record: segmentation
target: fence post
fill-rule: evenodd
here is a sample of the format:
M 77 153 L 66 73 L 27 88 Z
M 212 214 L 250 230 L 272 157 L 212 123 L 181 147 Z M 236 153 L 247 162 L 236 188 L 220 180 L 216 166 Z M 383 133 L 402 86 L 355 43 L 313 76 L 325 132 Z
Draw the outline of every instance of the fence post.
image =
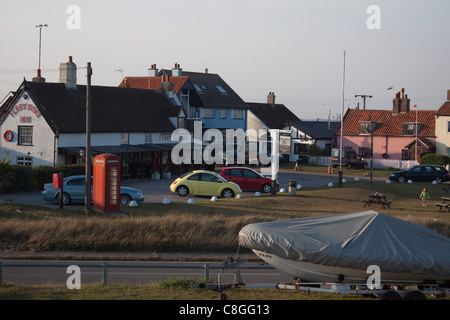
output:
M 204 277 L 207 282 L 209 279 L 209 263 L 205 263 L 204 268 L 205 268 L 204 273 Z
M 103 285 L 107 285 L 107 279 L 108 267 L 108 263 L 106 262 L 104 262 L 103 269 Z

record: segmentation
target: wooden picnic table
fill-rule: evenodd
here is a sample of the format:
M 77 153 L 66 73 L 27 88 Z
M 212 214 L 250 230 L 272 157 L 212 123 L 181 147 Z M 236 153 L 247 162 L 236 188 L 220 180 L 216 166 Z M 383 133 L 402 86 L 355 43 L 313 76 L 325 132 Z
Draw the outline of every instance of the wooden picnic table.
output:
M 369 195 L 368 200 L 363 201 L 365 202 L 364 207 L 369 206 L 372 204 L 378 204 L 383 206 L 384 209 L 386 206 L 390 208 L 391 201 L 387 201 L 385 195 L 378 193 L 373 194 Z
M 450 197 L 441 197 L 442 201 L 443 202 L 437 203 L 435 204 L 439 207 L 439 211 L 441 211 L 442 207 L 447 208 L 448 212 L 450 212 Z

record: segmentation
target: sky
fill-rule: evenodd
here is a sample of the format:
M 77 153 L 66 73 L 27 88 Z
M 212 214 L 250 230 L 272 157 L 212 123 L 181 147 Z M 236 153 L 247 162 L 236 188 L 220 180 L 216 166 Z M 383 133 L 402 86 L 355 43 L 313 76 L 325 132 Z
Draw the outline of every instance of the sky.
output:
M 78 67 L 78 84 L 86 84 L 86 64 L 91 61 L 93 70 L 92 85 L 117 86 L 125 76 L 146 76 L 151 65 L 156 64 L 157 68 L 171 69 L 177 62 L 184 71 L 204 72 L 206 67 L 210 73 L 219 74 L 245 102 L 266 102 L 268 93 L 274 91 L 277 103 L 284 104 L 301 119 L 338 119 L 342 112 L 363 104 L 362 98 L 354 95 L 371 95 L 366 101 L 366 109 L 392 109 L 392 100 L 403 87 L 412 104 L 417 104 L 420 110 L 437 110 L 447 98 L 447 92 L 450 88 L 450 24 L 448 20 L 450 1 L 446 0 L 241 0 L 212 0 L 106 1 L 62 0 L 18 1 L 2 0 L 0 4 L 0 100 L 10 92 L 16 90 L 24 78 L 30 80 L 35 76 L 39 61 L 39 24 L 48 24 L 42 29 L 41 48 L 41 62 L 42 76 L 49 82 L 59 82 L 59 64 L 72 56 Z

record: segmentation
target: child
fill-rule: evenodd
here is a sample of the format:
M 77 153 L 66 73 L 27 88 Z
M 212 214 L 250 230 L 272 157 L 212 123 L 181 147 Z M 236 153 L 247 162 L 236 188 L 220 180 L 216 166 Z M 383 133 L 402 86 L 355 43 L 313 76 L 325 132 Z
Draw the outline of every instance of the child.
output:
M 426 207 L 427 205 L 427 199 L 430 199 L 430 196 L 426 188 L 423 188 L 422 193 L 421 191 L 420 197 L 422 200 L 422 206 Z

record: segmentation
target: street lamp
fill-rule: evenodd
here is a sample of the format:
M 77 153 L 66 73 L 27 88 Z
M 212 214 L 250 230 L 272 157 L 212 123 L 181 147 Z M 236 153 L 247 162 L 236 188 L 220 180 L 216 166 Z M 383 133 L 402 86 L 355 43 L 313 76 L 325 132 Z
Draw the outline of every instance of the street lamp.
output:
M 42 30 L 44 27 L 48 27 L 48 25 L 46 24 L 39 24 L 41 25 L 36 25 L 36 28 L 39 28 L 39 60 L 38 75 L 40 78 L 41 68 L 41 40 Z

